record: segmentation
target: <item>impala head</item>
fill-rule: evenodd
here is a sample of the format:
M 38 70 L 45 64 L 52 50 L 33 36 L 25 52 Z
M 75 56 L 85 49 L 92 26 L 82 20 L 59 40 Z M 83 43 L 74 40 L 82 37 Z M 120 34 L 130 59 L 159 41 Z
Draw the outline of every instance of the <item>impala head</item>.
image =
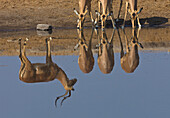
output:
M 136 20 L 137 17 L 140 12 L 142 11 L 143 7 L 139 9 L 134 11 L 135 12 L 131 12 L 131 10 L 128 12 L 131 14 L 131 18 L 134 20 Z
M 61 107 L 63 102 L 63 101 L 69 97 L 71 96 L 71 91 L 72 91 L 76 90 L 73 88 L 74 85 L 77 81 L 77 79 L 75 78 L 71 80 L 68 80 L 66 86 L 65 84 L 64 88 L 66 91 L 64 95 L 57 97 L 57 99 L 55 101 L 55 105 L 57 108 L 57 100 L 63 97 L 64 97 L 62 101 L 61 102 Z M 69 94 L 67 97 L 66 95 L 69 93 Z
M 107 17 L 107 15 L 106 14 L 102 14 L 101 16 L 101 20 L 102 24 L 101 22 L 102 26 L 102 30 L 103 30 L 106 24 L 105 24 Z
M 137 49 L 138 46 L 142 48 L 143 50 L 143 45 L 137 41 L 139 40 L 135 38 L 132 38 L 131 45 L 132 47 L 136 47 Z
M 93 69 L 94 63 L 94 59 L 91 46 L 93 34 L 94 29 L 92 29 L 92 31 L 90 39 L 88 44 L 87 45 L 86 40 L 84 36 L 83 30 L 80 30 L 78 33 L 79 37 L 79 41 L 78 44 L 80 47 L 79 54 L 78 63 L 80 70 L 84 73 L 90 73 Z M 75 46 L 76 48 L 79 46 Z
M 138 39 L 140 28 L 138 30 L 138 34 L 137 34 L 135 29 L 132 29 L 132 35 L 131 42 L 131 46 L 136 48 L 136 50 L 138 46 L 142 48 L 143 50 L 143 47 L 141 43 L 137 41 L 139 40 Z
M 114 62 L 114 56 L 113 47 L 111 43 L 113 41 L 109 42 L 105 31 L 104 29 L 101 33 L 100 45 L 98 55 L 98 61 L 97 59 L 98 63 L 98 66 L 100 70 L 103 74 L 108 74 L 113 70 Z M 112 36 L 111 39 L 112 41 Z
M 66 86 L 64 88 L 65 90 L 72 91 L 70 90 L 74 91 L 74 87 L 73 89 L 74 84 L 78 81 L 77 80 L 75 77 L 74 79 L 72 79 L 68 81 Z
M 78 22 L 77 29 L 82 29 L 83 28 L 84 20 L 85 22 L 85 17 L 87 13 L 87 9 L 84 11 L 86 12 L 80 13 L 79 12 L 75 10 L 75 9 L 74 7 L 74 11 L 78 17 L 77 24 Z

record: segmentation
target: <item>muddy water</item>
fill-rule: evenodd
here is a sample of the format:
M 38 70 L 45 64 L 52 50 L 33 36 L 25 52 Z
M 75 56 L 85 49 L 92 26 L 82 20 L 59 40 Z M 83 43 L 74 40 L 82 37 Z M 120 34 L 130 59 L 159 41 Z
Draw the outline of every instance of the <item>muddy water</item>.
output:
M 120 40 L 118 35 L 118 31 L 115 31 L 114 40 L 113 42 L 114 56 L 115 63 L 112 71 L 108 74 L 103 74 L 98 66 L 97 60 L 98 56 L 97 55 L 98 49 L 95 47 L 97 43 L 97 37 L 95 33 L 93 34 L 92 43 L 95 63 L 93 69 L 90 73 L 86 74 L 81 71 L 78 64 L 78 55 L 79 49 L 75 51 L 73 49 L 77 42 L 78 38 L 76 30 L 56 30 L 49 36 L 38 36 L 36 31 L 5 32 L 1 33 L 0 55 L 0 73 L 1 77 L 0 88 L 0 113 L 2 118 L 19 117 L 23 117 L 27 118 L 34 117 L 40 117 L 44 118 L 48 117 L 53 118 L 59 117 L 60 118 L 72 117 L 79 118 L 96 117 L 101 118 L 105 117 L 130 118 L 169 118 L 170 114 L 170 96 L 169 89 L 170 77 L 169 73 L 170 67 L 170 56 L 169 51 L 170 47 L 169 28 L 149 29 L 144 29 L 140 29 L 139 42 L 143 45 L 143 49 L 139 48 L 139 58 L 140 56 L 139 64 L 133 73 L 127 73 L 122 69 L 120 59 Z M 77 82 L 74 87 L 75 89 L 71 97 L 64 102 L 62 108 L 60 105 L 61 100 L 58 101 L 58 108 L 55 107 L 54 102 L 57 96 L 64 94 L 65 90 L 58 80 L 44 83 L 25 83 L 19 80 L 20 61 L 18 56 L 19 54 L 19 45 L 17 39 L 27 37 L 30 39 L 27 44 L 26 52 L 30 61 L 33 63 L 44 63 L 45 61 L 45 40 L 43 40 L 50 36 L 55 37 L 51 42 L 52 56 L 53 61 L 64 70 L 69 78 L 77 78 Z M 84 29 L 84 37 L 88 40 L 91 34 L 91 29 Z M 125 36 L 122 30 L 119 30 L 120 35 L 124 48 L 125 46 Z M 128 39 L 130 40 L 132 36 L 132 31 L 130 28 L 125 30 Z M 105 31 L 109 39 L 113 32 L 112 28 Z
M 23 38 L 24 40 L 27 36 L 29 38 L 29 42 L 27 44 L 27 50 L 28 48 L 27 54 L 32 56 L 35 55 L 40 56 L 45 55 L 44 40 L 46 38 L 51 36 L 55 38 L 52 42 L 52 53 L 55 55 L 77 55 L 78 53 L 78 49 L 77 51 L 73 51 L 73 47 L 77 44 L 78 40 L 78 35 L 76 29 L 69 29 L 65 30 L 61 29 L 54 29 L 52 33 L 48 35 L 48 32 L 38 32 L 35 30 L 16 31 L 16 32 L 12 31 L 8 32 L 1 32 L 0 39 L 1 40 L 0 45 L 0 54 L 1 56 L 5 55 L 9 55 L 13 56 L 19 54 L 19 46 L 17 40 L 19 38 Z M 147 50 L 154 51 L 152 50 L 169 51 L 170 49 L 170 35 L 169 31 L 170 31 L 169 27 L 165 27 L 167 28 L 142 28 L 139 32 L 139 38 L 138 36 L 139 41 L 143 44 L 144 48 L 143 50 Z M 113 41 L 114 49 L 115 53 L 120 51 L 120 44 L 119 37 L 117 32 L 116 30 L 114 36 Z M 92 44 L 93 51 L 96 52 L 97 38 L 97 37 L 96 33 L 93 33 Z M 91 33 L 91 29 L 84 29 L 84 35 L 86 40 L 89 40 L 90 38 Z M 125 31 L 126 34 L 128 39 L 130 40 L 132 36 L 132 29 L 130 28 L 126 28 Z M 125 44 L 125 36 L 122 30 L 120 28 L 119 30 L 120 36 L 122 40 L 123 44 Z M 109 40 L 113 32 L 113 29 L 107 29 L 106 32 L 107 38 L 108 36 Z

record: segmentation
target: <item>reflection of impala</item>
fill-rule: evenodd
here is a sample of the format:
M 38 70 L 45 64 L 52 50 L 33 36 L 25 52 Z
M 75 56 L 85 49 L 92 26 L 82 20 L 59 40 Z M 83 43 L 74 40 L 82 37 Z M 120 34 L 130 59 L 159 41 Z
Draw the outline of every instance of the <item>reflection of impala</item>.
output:
M 78 61 L 79 67 L 80 68 L 82 72 L 87 73 L 91 72 L 93 68 L 94 64 L 94 59 L 92 51 L 92 47 L 91 45 L 93 33 L 94 30 L 92 28 L 92 31 L 91 38 L 90 38 L 88 46 L 87 46 L 85 38 L 83 32 L 83 30 L 81 30 L 79 31 L 78 29 L 79 41 L 77 45 L 76 44 L 75 49 L 76 49 L 78 45 L 80 48 Z
M 128 11 L 131 17 L 132 27 L 133 28 L 135 28 L 134 21 L 136 21 L 136 18 L 138 22 L 138 26 L 141 27 L 141 24 L 140 23 L 138 14 L 142 11 L 143 8 L 137 9 L 137 0 L 126 0 L 126 7 L 124 20 L 122 28 L 123 27 L 124 28 L 126 18 L 127 14 Z M 130 4 L 130 8 L 128 7 Z
M 138 31 L 137 35 L 135 29 L 132 29 L 132 37 L 130 45 L 132 46 L 129 47 L 128 41 L 125 33 L 126 48 L 126 54 L 124 54 L 123 47 L 121 40 L 120 38 L 121 48 L 121 66 L 123 70 L 127 73 L 131 73 L 135 71 L 135 70 L 138 66 L 139 64 L 139 60 L 138 47 L 139 45 L 142 49 L 144 47 L 141 45 L 142 44 L 138 42 L 139 30 L 141 29 L 138 29 Z
M 20 49 L 20 53 L 19 57 L 21 61 L 21 65 L 19 73 L 19 77 L 21 81 L 28 83 L 45 82 L 51 81 L 55 79 L 56 78 L 61 82 L 64 87 L 64 88 L 66 91 L 67 92 L 63 95 L 58 97 L 57 96 L 56 103 L 59 98 L 64 97 L 64 99 L 62 100 L 61 104 L 62 106 L 62 102 L 67 98 L 71 96 L 71 90 L 75 91 L 74 90 L 73 86 L 77 81 L 77 79 L 75 79 L 69 80 L 66 74 L 57 64 L 53 63 L 51 56 L 50 46 L 50 42 L 51 38 L 50 39 L 46 39 L 47 54 L 46 55 L 46 63 L 31 63 L 27 57 L 26 56 L 26 50 L 25 52 L 26 46 L 26 40 L 25 40 L 23 48 L 23 51 L 21 51 L 21 39 L 19 39 Z M 68 94 L 69 92 L 69 95 L 67 96 L 65 96 Z
M 98 35 L 98 39 L 100 40 L 99 46 L 98 59 L 98 64 L 99 68 L 102 73 L 107 74 L 111 72 L 113 68 L 114 64 L 114 56 L 113 45 L 113 41 L 114 31 L 111 38 L 109 42 L 108 40 L 104 29 L 103 31 L 102 29 L 101 35 L 101 39 Z
M 88 11 L 91 18 L 92 22 L 94 22 L 91 10 L 91 0 L 79 0 L 79 12 L 75 10 L 75 9 L 74 7 L 74 12 L 75 12 L 77 16 L 78 14 L 78 22 L 77 20 L 78 24 L 77 27 L 78 29 L 82 29 L 83 27 L 84 22 L 85 18 L 86 13 L 87 15 L 87 11 Z
M 101 22 L 101 26 L 103 30 L 104 29 L 106 24 L 105 22 L 106 22 L 108 16 L 109 16 L 112 22 L 113 27 L 115 28 L 115 23 L 112 8 L 112 0 L 98 0 L 99 13 L 98 11 L 97 15 L 98 13 L 98 22 L 99 20 L 99 15 L 101 18 L 100 17 Z M 102 11 L 101 13 L 101 9 L 102 7 Z

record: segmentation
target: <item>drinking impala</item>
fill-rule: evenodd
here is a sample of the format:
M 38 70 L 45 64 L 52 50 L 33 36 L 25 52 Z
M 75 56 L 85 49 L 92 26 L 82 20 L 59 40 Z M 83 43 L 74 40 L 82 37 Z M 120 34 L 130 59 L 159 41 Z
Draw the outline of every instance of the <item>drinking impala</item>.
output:
M 64 97 L 64 98 L 61 103 L 62 106 L 63 101 L 67 98 L 71 96 L 71 91 L 74 91 L 73 85 L 77 82 L 77 79 L 73 79 L 69 80 L 66 74 L 57 64 L 52 61 L 51 55 L 50 44 L 50 40 L 53 38 L 47 39 L 46 40 L 46 63 L 31 63 L 31 61 L 27 58 L 26 53 L 26 42 L 28 41 L 27 37 L 26 40 L 25 39 L 23 49 L 21 52 L 21 40 L 23 39 L 19 39 L 20 49 L 20 53 L 19 57 L 21 62 L 21 66 L 19 72 L 19 79 L 24 82 L 29 83 L 46 82 L 51 81 L 55 79 L 58 79 L 64 87 L 64 88 L 66 91 L 67 92 L 63 95 L 56 98 L 55 105 L 59 98 Z M 66 95 L 69 93 L 69 94 L 67 97 Z

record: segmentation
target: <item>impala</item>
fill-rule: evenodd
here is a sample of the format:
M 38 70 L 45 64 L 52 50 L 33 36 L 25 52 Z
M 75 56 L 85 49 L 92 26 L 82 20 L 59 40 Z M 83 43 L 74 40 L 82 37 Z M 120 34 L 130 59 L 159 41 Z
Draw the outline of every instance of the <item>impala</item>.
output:
M 112 35 L 110 41 L 108 41 L 105 31 L 106 30 L 102 30 L 101 35 L 101 39 L 100 36 L 98 38 L 100 42 L 99 45 L 98 60 L 98 64 L 99 68 L 102 73 L 106 74 L 110 73 L 113 69 L 114 63 L 114 58 L 113 43 L 113 39 L 115 30 L 114 30 Z
M 135 28 L 135 24 L 134 23 L 136 20 L 137 18 L 139 28 L 141 28 L 141 25 L 139 20 L 139 16 L 138 16 L 140 12 L 141 12 L 143 8 L 137 9 L 137 0 L 126 0 L 126 4 L 125 13 L 124 20 L 122 28 L 124 28 L 125 24 L 125 23 L 126 18 L 127 14 L 128 11 L 131 17 L 132 28 Z M 129 7 L 130 5 L 130 9 Z
M 135 29 L 132 29 L 132 37 L 130 45 L 132 46 L 129 46 L 128 40 L 126 35 L 124 30 L 126 45 L 126 54 L 124 54 L 123 47 L 120 37 L 119 40 L 120 38 L 121 50 L 121 66 L 123 70 L 127 73 L 131 73 L 135 71 L 135 70 L 138 66 L 139 64 L 139 60 L 138 47 L 139 45 L 142 49 L 143 48 L 142 44 L 138 42 L 138 38 L 140 29 L 138 29 L 138 33 L 137 34 Z
M 64 88 L 66 91 L 67 92 L 63 95 L 58 97 L 57 98 L 55 102 L 55 106 L 57 101 L 57 100 L 62 97 L 64 97 L 64 98 L 61 102 L 61 106 L 63 102 L 66 98 L 67 98 L 71 96 L 71 90 L 74 91 L 73 85 L 77 82 L 77 79 L 75 79 L 69 80 L 65 72 L 56 64 L 52 61 L 51 55 L 50 44 L 50 40 L 53 38 L 47 39 L 46 40 L 46 63 L 31 63 L 27 57 L 26 54 L 26 42 L 28 41 L 27 37 L 26 40 L 25 39 L 23 49 L 21 52 L 21 40 L 23 39 L 19 39 L 20 49 L 20 53 L 19 57 L 21 62 L 21 66 L 19 72 L 19 79 L 24 82 L 28 83 L 45 82 L 51 81 L 55 79 L 55 78 L 59 80 L 64 87 Z M 66 95 L 69 93 L 69 94 L 67 97 Z
M 92 71 L 94 64 L 94 59 L 92 51 L 92 45 L 91 47 L 93 33 L 94 29 L 92 29 L 91 37 L 90 38 L 89 43 L 87 46 L 86 42 L 83 32 L 83 30 L 81 30 L 79 31 L 78 29 L 79 41 L 77 45 L 76 45 L 74 49 L 77 49 L 78 45 L 80 48 L 78 62 L 80 70 L 85 73 L 88 73 Z

